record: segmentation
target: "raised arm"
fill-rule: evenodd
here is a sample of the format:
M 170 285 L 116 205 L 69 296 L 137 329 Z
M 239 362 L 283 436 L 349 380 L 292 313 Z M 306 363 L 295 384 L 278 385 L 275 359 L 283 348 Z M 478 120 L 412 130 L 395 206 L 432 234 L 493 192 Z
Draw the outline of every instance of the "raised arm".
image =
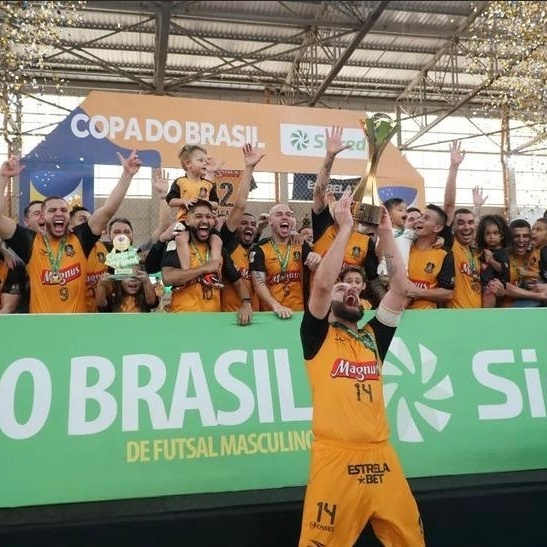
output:
M 171 209 L 165 200 L 165 198 L 169 189 L 169 176 L 167 172 L 160 168 L 158 168 L 153 171 L 152 178 L 152 184 L 160 199 L 158 224 L 152 233 L 151 238 L 153 242 L 156 242 L 159 238 L 171 225 Z
M 5 196 L 6 188 L 11 178 L 19 175 L 25 166 L 20 166 L 19 159 L 15 156 L 10 156 L 0 167 L 0 238 L 5 239 L 11 239 L 16 229 L 16 222 L 6 215 L 5 206 Z
M 335 126 L 330 129 L 325 129 L 325 145 L 326 151 L 323 163 L 317 176 L 313 192 L 313 201 L 312 208 L 315 214 L 321 213 L 327 205 L 326 198 L 327 187 L 330 181 L 330 176 L 333 163 L 338 153 L 350 147 L 350 145 L 344 145 L 342 139 L 343 127 Z
M 461 142 L 456 140 L 450 144 L 450 167 L 445 188 L 444 201 L 444 210 L 447 215 L 447 219 L 446 223 L 449 227 L 452 224 L 456 207 L 457 174 L 460 166 L 465 156 L 465 151 L 461 150 Z
M 87 221 L 92 232 L 96 235 L 102 234 L 106 227 L 121 205 L 124 199 L 133 177 L 138 171 L 141 165 L 141 162 L 135 149 L 126 159 L 119 152 L 117 153 L 123 167 L 123 172 L 115 186 L 107 198 L 103 206 L 96 210 Z
M 393 233 L 391 220 L 386 208 L 382 206 L 383 210 L 381 221 L 377 228 L 378 237 L 383 241 L 382 246 L 385 258 L 389 284 L 389 289 L 381 301 L 382 305 L 390 310 L 397 311 L 403 310 L 406 302 L 406 295 L 409 283 L 406 273 L 406 268 L 401 254 L 397 246 Z
M 319 319 L 324 318 L 330 309 L 331 299 L 331 290 L 339 275 L 343 262 L 344 254 L 346 245 L 353 231 L 353 219 L 351 211 L 352 199 L 353 195 L 349 186 L 334 207 L 334 216 L 339 228 L 336 236 L 320 263 L 316 270 L 310 296 L 308 302 L 308 309 L 313 316 Z
M 245 165 L 236 194 L 234 205 L 227 218 L 226 225 L 230 232 L 236 231 L 247 206 L 248 197 L 250 190 L 253 172 L 256 166 L 265 155 L 253 149 L 252 145 L 247 143 L 243 148 L 243 153 Z

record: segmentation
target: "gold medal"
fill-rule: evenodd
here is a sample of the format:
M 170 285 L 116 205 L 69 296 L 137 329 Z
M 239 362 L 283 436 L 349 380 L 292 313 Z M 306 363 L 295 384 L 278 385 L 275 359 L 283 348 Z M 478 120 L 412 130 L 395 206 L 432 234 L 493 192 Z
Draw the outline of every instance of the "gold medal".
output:
M 60 278 L 59 273 L 53 271 L 50 277 L 50 282 L 53 284 L 59 284 L 60 282 Z
M 288 297 L 291 291 L 290 286 L 291 285 L 287 282 L 286 281 L 283 287 L 283 290 L 284 296 Z

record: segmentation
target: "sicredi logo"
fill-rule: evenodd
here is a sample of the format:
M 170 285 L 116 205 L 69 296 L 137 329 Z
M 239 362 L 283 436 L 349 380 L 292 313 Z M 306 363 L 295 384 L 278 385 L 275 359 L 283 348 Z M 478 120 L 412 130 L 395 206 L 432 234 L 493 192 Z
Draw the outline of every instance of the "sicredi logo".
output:
M 282 154 L 290 156 L 323 157 L 325 153 L 325 126 L 286 124 L 281 123 L 280 126 L 280 146 Z M 361 159 L 366 160 L 368 155 L 366 138 L 361 128 L 344 128 L 342 138 L 343 142 L 350 145 L 350 148 L 341 152 L 338 156 L 342 158 L 353 159 Z
M 395 357 L 400 366 L 396 365 L 387 358 L 383 365 L 384 389 L 383 389 L 386 408 L 391 402 L 396 405 L 396 428 L 398 439 L 403 442 L 418 443 L 425 441 L 422 432 L 425 428 L 432 428 L 441 433 L 446 428 L 452 414 L 437 407 L 444 400 L 454 397 L 451 379 L 447 374 L 438 378 L 437 369 L 437 356 L 422 344 L 418 344 L 419 352 L 419 364 L 415 362 L 409 349 L 400 337 L 395 337 L 391 343 L 389 357 Z M 404 375 L 412 375 L 418 380 L 420 387 L 419 393 L 414 393 L 413 400 L 409 400 L 407 395 L 398 392 L 398 383 L 394 381 L 389 381 L 387 377 L 399 378 Z

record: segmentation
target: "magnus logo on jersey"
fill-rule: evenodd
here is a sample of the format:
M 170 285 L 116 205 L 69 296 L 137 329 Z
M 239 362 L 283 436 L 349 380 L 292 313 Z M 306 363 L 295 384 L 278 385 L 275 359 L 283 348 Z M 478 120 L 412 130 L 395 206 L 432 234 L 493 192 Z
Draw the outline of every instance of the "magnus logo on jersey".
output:
M 56 274 L 50 270 L 42 270 L 41 281 L 43 285 L 64 285 L 71 281 L 75 280 L 81 276 L 81 268 L 80 264 L 77 264 L 61 270 Z
M 359 381 L 374 380 L 379 380 L 379 368 L 376 361 L 364 362 L 354 362 L 338 358 L 334 361 L 331 373 L 331 378 L 342 377 L 354 379 Z

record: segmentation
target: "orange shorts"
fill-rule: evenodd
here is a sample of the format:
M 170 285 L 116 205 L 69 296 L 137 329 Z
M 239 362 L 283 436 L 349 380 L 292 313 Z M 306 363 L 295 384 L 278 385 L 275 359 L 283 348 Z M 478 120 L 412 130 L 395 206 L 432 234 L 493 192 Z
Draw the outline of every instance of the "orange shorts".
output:
M 369 520 L 377 537 L 386 547 L 424 547 L 425 543 L 419 511 L 394 449 L 388 442 L 360 446 L 315 440 L 311 449 L 311 468 L 305 498 L 299 547 L 349 547 L 354 545 Z

